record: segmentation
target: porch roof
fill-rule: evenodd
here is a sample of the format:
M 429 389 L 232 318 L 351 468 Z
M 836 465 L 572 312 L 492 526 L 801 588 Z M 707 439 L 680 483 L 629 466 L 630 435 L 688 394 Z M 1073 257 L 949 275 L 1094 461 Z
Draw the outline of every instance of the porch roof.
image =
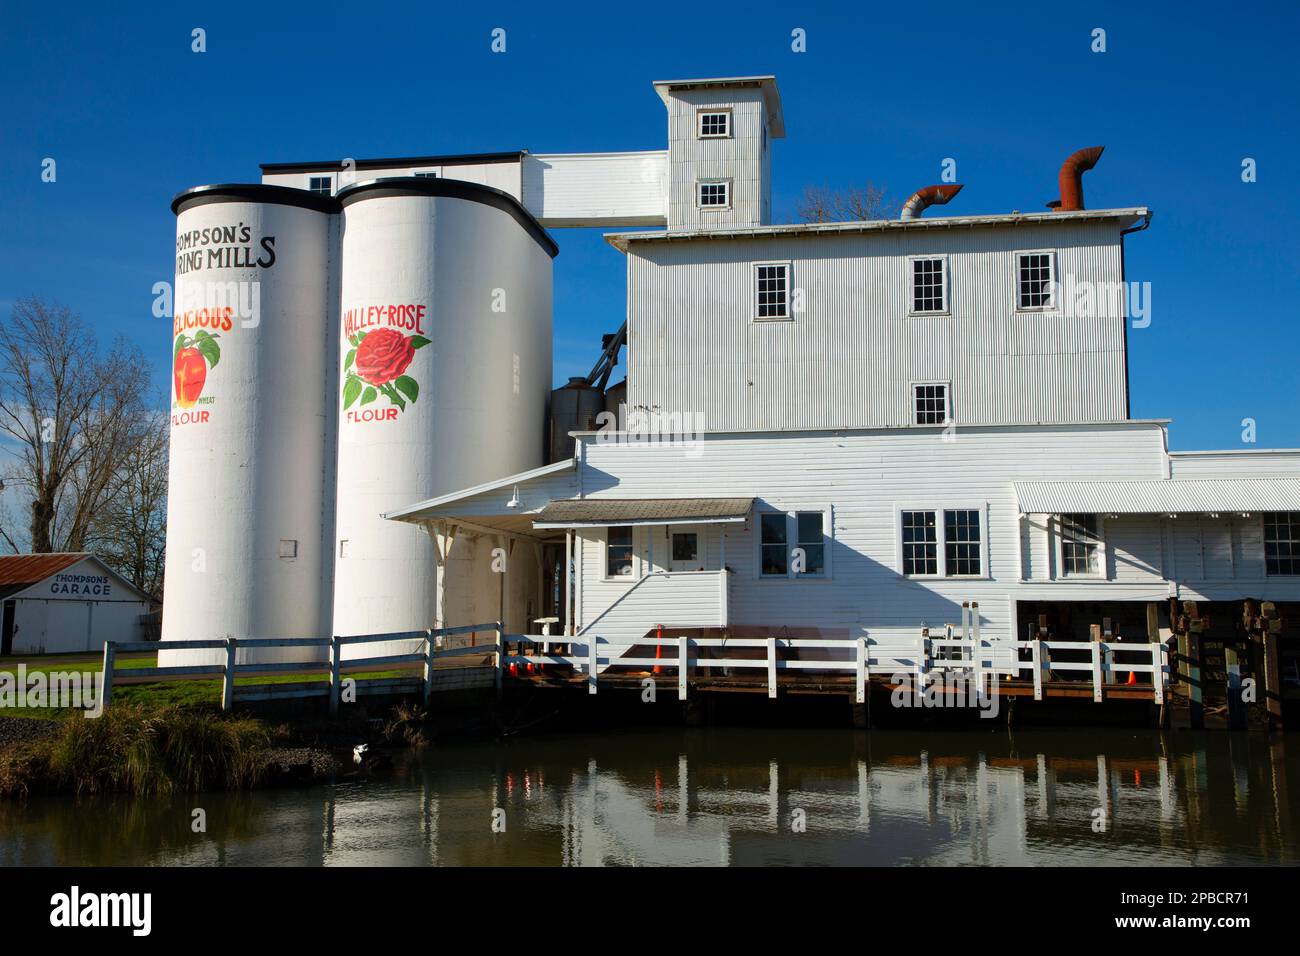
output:
M 598 498 L 556 500 L 545 505 L 535 517 L 533 528 L 565 528 L 620 525 L 731 523 L 745 522 L 751 510 L 754 498 L 723 498 L 625 499 Z
M 1018 481 L 1013 484 L 1020 511 L 1027 514 L 1087 513 L 1139 514 L 1159 514 L 1282 511 L 1300 511 L 1300 478 L 1274 478 L 1118 480 L 1039 481 Z

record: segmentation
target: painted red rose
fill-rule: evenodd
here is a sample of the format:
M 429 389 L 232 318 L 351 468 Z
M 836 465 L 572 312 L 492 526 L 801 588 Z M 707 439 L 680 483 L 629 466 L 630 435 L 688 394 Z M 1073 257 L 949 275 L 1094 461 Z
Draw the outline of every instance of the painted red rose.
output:
M 372 385 L 379 386 L 393 381 L 403 374 L 412 361 L 415 349 L 410 339 L 399 332 L 388 328 L 381 328 L 368 333 L 357 348 L 354 366 L 358 376 Z

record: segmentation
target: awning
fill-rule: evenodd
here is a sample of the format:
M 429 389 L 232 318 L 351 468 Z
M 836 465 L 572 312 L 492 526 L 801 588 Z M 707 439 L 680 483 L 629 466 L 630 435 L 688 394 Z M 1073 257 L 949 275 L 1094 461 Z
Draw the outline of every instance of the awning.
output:
M 534 518 L 534 529 L 602 526 L 720 523 L 740 523 L 746 520 L 752 508 L 753 498 L 601 499 L 569 499 L 553 501 L 545 505 Z
M 1227 513 L 1248 513 L 1274 511 L 1300 511 L 1300 478 L 1283 478 L 1049 481 L 1021 481 L 1013 483 L 1020 511 L 1026 514 L 1094 513 L 1131 514 Z

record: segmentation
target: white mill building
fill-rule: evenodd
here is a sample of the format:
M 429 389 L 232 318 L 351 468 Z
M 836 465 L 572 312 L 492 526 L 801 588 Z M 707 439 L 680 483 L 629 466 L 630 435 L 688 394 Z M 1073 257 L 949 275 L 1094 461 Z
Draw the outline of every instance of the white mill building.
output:
M 961 187 L 921 189 L 898 220 L 772 225 L 770 206 L 773 142 L 786 134 L 774 78 L 749 77 L 655 83 L 668 112 L 667 150 L 611 154 L 505 154 L 264 165 L 262 185 L 202 187 L 178 196 L 178 288 L 260 281 L 260 322 L 221 325 L 220 364 L 209 362 L 212 344 L 175 341 L 207 376 L 190 407 L 175 406 L 164 638 L 382 633 L 502 618 L 509 632 L 537 632 L 536 619 L 558 617 L 565 630 L 633 640 L 663 627 L 753 635 L 900 636 L 959 620 L 962 601 L 978 601 L 985 636 L 1017 637 L 1036 620 L 1066 639 L 1109 617 L 1120 634 L 1146 641 L 1151 603 L 1300 600 L 1300 451 L 1169 452 L 1166 421 L 1129 418 L 1123 259 L 1125 236 L 1150 225 L 1147 208 L 1084 209 L 1080 181 L 1101 150 L 1080 150 L 1061 168 L 1061 197 L 1049 212 L 922 216 Z M 551 259 L 558 250 L 544 228 L 603 226 L 638 229 L 607 236 L 628 269 L 627 320 L 591 377 L 551 393 Z M 626 340 L 627 382 L 607 389 L 610 360 Z M 177 335 L 196 339 L 203 322 L 177 318 Z

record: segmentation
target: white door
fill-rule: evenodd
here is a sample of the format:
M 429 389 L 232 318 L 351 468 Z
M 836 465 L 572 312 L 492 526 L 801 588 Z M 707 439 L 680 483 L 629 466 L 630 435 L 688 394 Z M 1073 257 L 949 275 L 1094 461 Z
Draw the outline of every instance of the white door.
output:
M 704 570 L 703 535 L 694 530 L 684 531 L 673 530 L 670 534 L 669 547 L 670 571 L 697 571 Z

